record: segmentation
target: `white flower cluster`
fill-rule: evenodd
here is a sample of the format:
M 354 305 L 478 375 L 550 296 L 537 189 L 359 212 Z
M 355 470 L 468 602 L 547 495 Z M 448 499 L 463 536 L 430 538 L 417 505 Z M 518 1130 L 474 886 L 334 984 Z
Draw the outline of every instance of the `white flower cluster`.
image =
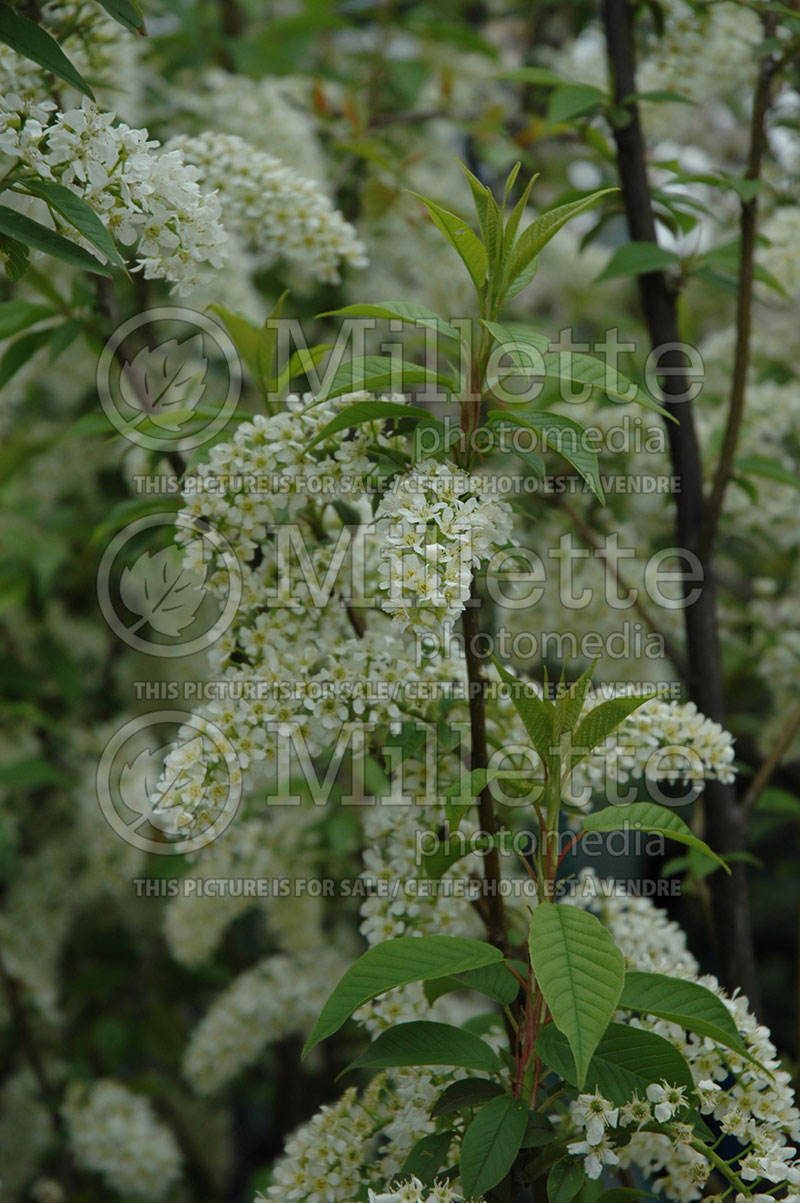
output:
M 309 1203 L 313 1200 L 323 1200 L 327 1203 L 348 1203 L 370 1179 L 364 1176 L 375 1152 L 375 1137 L 388 1116 L 385 1075 L 377 1075 L 360 1097 L 354 1087 L 347 1088 L 338 1100 L 323 1107 L 287 1141 L 283 1156 L 276 1162 L 273 1184 L 255 1198 L 268 1203 Z
M 797 252 L 798 237 L 800 233 L 800 214 L 793 204 L 784 204 L 774 209 L 770 216 L 762 222 L 760 232 L 768 241 L 768 245 L 758 248 L 758 259 L 761 265 L 774 276 L 790 297 L 796 298 L 800 290 L 800 263 Z
M 324 189 L 328 172 L 313 118 L 309 112 L 311 101 L 311 81 L 299 77 L 266 75 L 257 79 L 213 67 L 186 85 L 172 90 L 166 101 L 195 118 L 201 128 L 243 138 L 257 150 L 269 153 L 303 177 L 315 181 Z
M 796 1107 L 789 1074 L 782 1070 L 768 1030 L 756 1020 L 743 996 L 728 997 L 712 975 L 699 976 L 697 963 L 687 949 L 685 934 L 648 899 L 628 899 L 600 892 L 597 896 L 597 910 L 633 970 L 661 972 L 700 983 L 718 996 L 730 1013 L 749 1054 L 758 1064 L 672 1023 L 643 1016 L 629 1022 L 668 1039 L 682 1053 L 691 1070 L 701 1115 L 713 1115 L 724 1134 L 735 1137 L 741 1147 L 735 1172 L 757 1192 L 763 1179 L 774 1186 L 800 1184 L 800 1164 L 795 1146 L 800 1138 L 800 1112 Z M 646 1100 L 636 1100 L 619 1124 L 636 1122 L 638 1128 L 651 1117 L 662 1123 L 678 1119 L 671 1135 L 636 1131 L 629 1142 L 614 1154 L 623 1168 L 634 1164 L 654 1181 L 654 1187 L 680 1203 L 688 1203 L 699 1198 L 712 1167 L 707 1159 L 687 1144 L 680 1110 L 690 1101 L 669 1083 L 650 1083 Z M 586 1163 L 593 1147 L 587 1131 Z M 609 1133 L 602 1133 L 601 1147 L 609 1143 Z
M 239 975 L 228 989 L 219 996 L 192 1033 L 183 1058 L 183 1074 L 198 1094 L 207 1095 L 222 1088 L 258 1059 L 269 1045 L 293 1034 L 305 1034 L 312 1026 L 330 991 L 331 983 L 341 977 L 349 961 L 333 948 L 318 948 L 310 954 L 268 956 L 253 968 Z
M 305 178 L 273 156 L 235 135 L 206 132 L 197 136 L 178 136 L 170 140 L 167 147 L 197 168 L 204 187 L 218 193 L 223 205 L 226 227 L 266 262 L 285 257 L 299 276 L 325 282 L 338 282 L 340 262 L 356 268 L 367 266 L 365 251 L 354 230 L 316 183 Z
M 677 782 L 701 781 L 712 779 L 728 782 L 735 780 L 733 741 L 731 735 L 719 724 L 702 715 L 694 704 L 669 701 L 656 697 L 644 703 L 576 769 L 572 782 L 577 787 L 599 788 L 610 779 L 622 784 L 641 776 L 654 780 Z M 587 699 L 586 714 L 609 697 L 608 691 L 598 690 Z
M 188 165 L 177 150 L 158 152 L 159 142 L 149 139 L 147 131 L 115 122 L 115 117 L 84 98 L 80 107 L 61 112 L 50 102 L 30 103 L 10 94 L 0 102 L 0 149 L 47 180 L 53 180 L 71 189 L 95 211 L 111 235 L 125 246 L 136 244 L 136 267 L 147 278 L 163 279 L 173 284 L 173 292 L 186 293 L 207 278 L 209 265 L 216 269 L 222 266 L 226 236 L 220 221 L 220 199 L 199 189 L 197 168 Z
M 631 714 L 572 771 L 569 799 L 573 805 L 589 807 L 592 793 L 603 793 L 612 782 L 621 785 L 641 777 L 652 781 L 701 782 L 710 779 L 730 781 L 735 779 L 733 738 L 722 726 L 699 713 L 694 703 L 681 703 L 654 697 L 643 703 Z M 508 696 L 501 695 L 487 717 L 490 731 L 505 745 L 529 745 L 529 740 Z M 589 691 L 581 714 L 584 719 L 598 706 L 613 697 L 626 695 L 630 692 L 625 686 L 605 685 Z M 541 685 L 528 681 L 533 686 L 541 695 Z M 531 768 L 527 762 L 517 767 Z
M 118 1082 L 108 1079 L 95 1081 L 86 1095 L 80 1086 L 71 1091 L 63 1108 L 73 1154 L 77 1163 L 83 1168 L 101 1174 L 110 1188 L 125 1196 L 138 1199 L 157 1200 L 167 1196 L 180 1177 L 182 1160 L 177 1144 L 170 1130 L 158 1120 L 149 1101 Z
M 662 7 L 665 19 L 664 34 L 657 39 L 642 65 L 639 82 L 641 90 L 672 90 L 688 97 L 696 103 L 744 94 L 754 83 L 757 67 L 756 52 L 763 36 L 757 14 L 734 3 L 712 3 L 696 8 L 685 0 L 668 0 Z M 691 63 L 692 69 L 687 72 L 686 63 Z
M 363 856 L 363 878 L 376 886 L 374 893 L 366 897 L 361 907 L 361 933 L 370 944 L 417 932 L 425 934 L 475 935 L 481 926 L 469 908 L 464 906 L 463 900 L 449 895 L 444 891 L 431 897 L 418 897 L 401 887 L 417 878 L 419 871 L 417 846 L 419 833 L 424 830 L 435 830 L 443 819 L 443 808 L 439 806 L 420 806 L 416 797 L 410 805 L 375 806 L 364 814 L 365 850 Z M 465 876 L 479 868 L 478 858 L 471 857 L 457 863 L 458 875 Z M 411 767 L 404 766 L 403 789 L 413 789 L 413 761 Z M 440 765 L 438 788 L 443 789 L 448 766 Z M 397 883 L 396 898 L 388 887 L 388 883 Z M 366 1007 L 380 1011 L 382 1003 L 371 1003 Z M 462 824 L 462 831 L 470 830 L 466 819 Z
M 405 683 L 451 675 L 447 663 L 414 664 L 413 652 L 379 612 L 358 607 L 361 590 L 377 592 L 380 544 L 370 523 L 369 494 L 352 490 L 352 481 L 369 479 L 371 468 L 366 449 L 375 444 L 391 452 L 398 437 L 383 435 L 380 421 L 363 424 L 337 447 L 309 453 L 306 446 L 338 411 L 337 403 L 309 407 L 313 398 L 292 396 L 278 415 L 257 417 L 238 427 L 231 442 L 213 447 L 208 462 L 197 470 L 202 486 L 187 493 L 182 514 L 188 523 L 177 535 L 186 546 L 185 566 L 204 553 L 191 523 L 209 524 L 234 547 L 241 568 L 242 596 L 235 627 L 216 643 L 210 660 L 216 677 L 225 681 L 226 700 L 210 702 L 197 716 L 203 732 L 187 726 L 170 752 L 154 796 L 154 820 L 172 832 L 194 832 L 213 824 L 243 768 L 251 775 L 273 771 L 287 736 L 304 741 L 311 756 L 349 733 L 352 748 L 363 736 L 364 723 L 396 720 L 401 712 L 395 697 Z M 334 506 L 344 498 L 365 521 L 351 538 Z M 353 593 L 350 616 L 324 583 L 334 577 Z M 229 577 L 214 560 L 207 579 L 210 591 L 224 594 Z M 321 588 L 313 590 L 309 575 L 298 572 L 297 556 L 305 556 Z M 359 635 L 353 632 L 352 615 L 370 616 L 370 628 Z M 220 731 L 237 756 L 235 766 L 221 753 Z M 367 396 L 353 393 L 338 403 L 347 404 Z M 258 490 L 248 491 L 246 481 L 258 481 Z M 268 525 L 278 528 L 277 536 L 267 534 Z
M 379 532 L 390 553 L 381 568 L 381 587 L 387 594 L 381 605 L 402 628 L 424 634 L 458 618 L 468 598 L 473 571 L 495 551 L 511 543 L 512 534 L 512 511 L 509 503 L 487 496 L 480 480 L 448 463 L 427 460 L 417 463 L 410 472 L 394 480 L 378 507 Z
M 416 1177 L 412 1177 L 407 1181 L 397 1184 L 387 1191 L 376 1192 L 370 1188 L 369 1193 L 369 1203 L 463 1203 L 463 1196 L 457 1192 L 447 1182 L 437 1182 L 430 1186 L 424 1186 Z M 479 1199 L 472 1203 L 482 1203 Z

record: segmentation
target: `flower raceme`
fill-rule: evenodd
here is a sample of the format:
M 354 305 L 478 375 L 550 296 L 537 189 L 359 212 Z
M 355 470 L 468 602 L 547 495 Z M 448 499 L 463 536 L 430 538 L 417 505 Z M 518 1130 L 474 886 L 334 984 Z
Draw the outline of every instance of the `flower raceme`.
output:
M 187 164 L 178 152 L 159 151 L 159 142 L 150 139 L 146 130 L 131 128 L 84 98 L 80 107 L 60 112 L 52 102 L 33 104 L 11 94 L 2 101 L 3 121 L 0 149 L 45 180 L 51 180 L 69 188 L 95 211 L 111 235 L 126 247 L 136 245 L 136 268 L 147 278 L 161 278 L 172 284 L 175 292 L 186 293 L 209 278 L 211 270 L 222 267 L 226 237 L 221 221 L 222 209 L 218 196 L 200 190 L 198 169 Z

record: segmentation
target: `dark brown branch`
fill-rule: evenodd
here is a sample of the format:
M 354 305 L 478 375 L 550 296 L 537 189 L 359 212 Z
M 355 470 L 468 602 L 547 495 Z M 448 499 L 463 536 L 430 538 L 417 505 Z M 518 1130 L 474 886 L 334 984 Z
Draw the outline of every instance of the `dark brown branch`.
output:
M 638 276 L 640 298 L 652 348 L 660 351 L 659 366 L 673 369 L 661 385 L 665 407 L 678 422 L 666 422 L 673 472 L 679 482 L 675 498 L 678 545 L 699 557 L 702 570 L 702 588 L 698 600 L 684 608 L 687 648 L 689 696 L 703 713 L 715 721 L 725 723 L 724 683 L 716 611 L 716 589 L 712 546 L 700 555 L 705 510 L 701 459 L 682 352 L 676 348 L 680 342 L 675 289 L 664 272 L 658 271 Z M 623 199 L 631 240 L 657 242 L 643 135 L 636 101 L 629 99 L 636 94 L 636 55 L 634 29 L 634 6 L 626 0 L 603 0 L 603 15 L 615 103 L 627 116 L 613 127 Z M 745 865 L 736 861 L 729 876 L 719 872 L 709 879 L 719 977 L 726 988 L 741 987 L 754 1007 L 758 1008 L 758 988 Z M 720 855 L 742 852 L 746 842 L 745 821 L 733 784 L 708 781 L 704 795 L 707 840 Z

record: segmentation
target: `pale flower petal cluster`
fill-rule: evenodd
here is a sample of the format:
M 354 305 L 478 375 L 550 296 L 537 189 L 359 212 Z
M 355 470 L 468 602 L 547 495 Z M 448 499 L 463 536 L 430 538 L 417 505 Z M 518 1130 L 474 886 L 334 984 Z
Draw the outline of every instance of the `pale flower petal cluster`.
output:
M 187 163 L 178 151 L 160 151 L 158 142 L 149 138 L 147 131 L 116 122 L 113 112 L 103 112 L 85 97 L 80 107 L 59 112 L 52 103 L 30 104 L 12 93 L 0 101 L 0 150 L 46 179 L 68 187 L 94 210 L 110 234 L 125 247 L 136 245 L 136 267 L 147 278 L 164 279 L 183 295 L 209 277 L 209 269 L 222 267 L 226 238 L 222 225 L 220 198 L 199 188 L 199 170 Z
M 415 1176 L 405 1181 L 395 1185 L 387 1191 L 379 1191 L 369 1190 L 369 1203 L 463 1203 L 463 1195 L 453 1189 L 451 1185 L 445 1182 L 436 1182 L 430 1186 L 423 1185 Z M 479 1198 L 472 1203 L 481 1203 Z
M 512 511 L 510 505 L 489 495 L 481 478 L 474 477 L 449 463 L 426 460 L 418 462 L 411 471 L 395 480 L 378 507 L 379 531 L 385 546 L 386 561 L 381 570 L 381 587 L 387 593 L 381 605 L 400 627 L 424 635 L 459 617 L 468 599 L 473 572 L 496 551 L 512 543 Z
M 173 1134 L 156 1116 L 149 1100 L 114 1080 L 102 1079 L 94 1082 L 87 1095 L 80 1086 L 72 1090 L 63 1108 L 72 1152 L 78 1165 L 87 1170 L 101 1174 L 111 1189 L 126 1197 L 149 1200 L 159 1200 L 169 1195 L 181 1174 L 182 1158 Z
M 272 155 L 256 148 L 242 138 L 231 134 L 206 132 L 197 136 L 179 135 L 168 142 L 168 150 L 176 152 L 197 170 L 203 187 L 218 194 L 223 205 L 225 226 L 266 263 L 282 257 L 303 278 L 335 283 L 339 280 L 341 263 L 357 269 L 367 265 L 365 250 L 354 229 L 334 206 L 319 184 L 307 179 Z
M 330 984 L 342 976 L 349 960 L 332 948 L 319 948 L 310 954 L 269 956 L 253 968 L 239 975 L 228 989 L 219 996 L 191 1034 L 183 1059 L 183 1074 L 198 1094 L 206 1095 L 218 1090 L 259 1059 L 268 1046 L 290 1035 L 308 1033 L 330 991 Z

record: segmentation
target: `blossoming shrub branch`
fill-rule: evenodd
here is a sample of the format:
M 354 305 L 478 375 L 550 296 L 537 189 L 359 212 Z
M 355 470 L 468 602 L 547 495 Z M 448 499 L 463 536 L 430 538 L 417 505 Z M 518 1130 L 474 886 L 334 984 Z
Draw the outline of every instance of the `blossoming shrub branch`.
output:
M 256 839 L 314 823 L 317 812 L 290 777 L 286 748 L 303 747 L 309 765 L 342 768 L 342 747 L 363 767 L 360 794 L 363 833 L 366 882 L 415 882 L 415 890 L 367 890 L 360 910 L 367 951 L 346 969 L 322 1008 L 306 1042 L 305 1057 L 354 1019 L 372 1040 L 348 1069 L 371 1078 L 362 1091 L 354 1083 L 291 1136 L 263 1198 L 276 1201 L 521 1200 L 532 1185 L 553 1203 L 617 1203 L 643 1193 L 633 1182 L 683 1203 L 705 1196 L 797 1199 L 799 1114 L 767 1031 L 711 977 L 701 977 L 680 930 L 651 901 L 605 896 L 599 885 L 561 897 L 565 855 L 588 834 L 632 829 L 676 840 L 729 871 L 671 807 L 645 799 L 593 809 L 606 784 L 634 777 L 646 784 L 732 780 L 733 749 L 727 733 L 685 704 L 593 686 L 593 671 L 550 688 L 525 681 L 477 652 L 487 565 L 515 553 L 514 511 L 478 472 L 476 445 L 497 446 L 508 428 L 534 430 L 543 448 L 556 447 L 602 501 L 596 458 L 580 444 L 578 422 L 518 401 L 505 387 L 510 377 L 535 373 L 593 385 L 612 399 L 660 408 L 627 379 L 586 355 L 553 355 L 539 330 L 500 322 L 503 305 L 532 281 L 539 253 L 564 224 L 602 192 L 524 221 L 531 184 L 512 208 L 513 171 L 502 204 L 467 171 L 479 229 L 424 197 L 432 220 L 459 255 L 476 289 L 479 319 L 458 328 L 423 306 L 391 302 L 347 306 L 342 315 L 389 318 L 437 331 L 461 375 L 437 374 L 435 383 L 460 405 L 456 436 L 428 410 L 386 389 L 397 365 L 383 356 L 343 364 L 315 395 L 265 397 L 266 413 L 244 423 L 196 469 L 209 487 L 186 492 L 179 535 L 190 563 L 200 543 L 192 529 L 212 526 L 236 546 L 243 568 L 243 596 L 236 622 L 210 653 L 214 679 L 240 684 L 254 678 L 276 689 L 234 703 L 213 700 L 196 715 L 232 741 L 246 779 L 269 786 L 266 830 L 249 818 Z M 153 797 L 154 818 L 166 832 L 190 833 L 212 827 L 225 801 L 227 768 L 195 728 L 170 754 Z M 234 1074 L 270 1036 L 227 1022 L 223 1043 L 210 1014 L 187 1051 L 186 1068 L 201 1091 Z M 336 962 L 322 940 L 307 948 L 301 995 L 286 997 L 274 1022 L 284 1032 L 293 1006 L 305 1025 L 305 1006 Z M 507 893 L 502 868 L 516 832 L 532 832 L 512 870 L 527 889 Z M 430 637 L 460 617 L 465 637 L 461 653 Z M 249 363 L 256 333 L 227 316 Z M 291 556 L 300 550 L 307 569 L 289 585 Z M 253 496 L 236 483 L 256 476 L 270 484 Z M 369 691 L 369 681 L 418 688 Z M 453 887 L 461 880 L 480 887 L 467 898 Z M 338 588 L 347 570 L 362 592 Z M 354 495 L 354 478 L 370 485 Z

